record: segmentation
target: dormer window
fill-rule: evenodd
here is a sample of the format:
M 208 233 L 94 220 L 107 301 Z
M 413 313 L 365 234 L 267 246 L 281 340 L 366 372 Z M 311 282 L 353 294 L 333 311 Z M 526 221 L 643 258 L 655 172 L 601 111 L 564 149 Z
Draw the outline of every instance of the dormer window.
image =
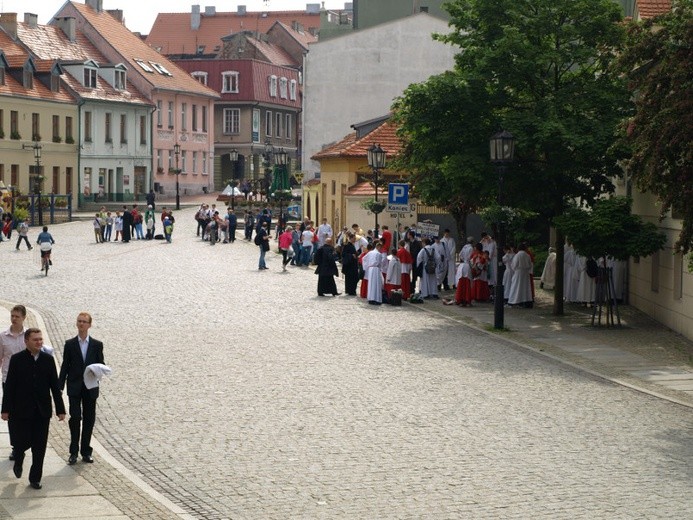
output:
M 51 91 L 55 93 L 60 92 L 60 76 L 57 74 L 52 74 L 51 77 Z
M 297 81 L 292 79 L 289 84 L 289 91 L 290 99 L 292 100 L 296 100 L 297 98 Z
M 0 85 L 5 85 L 5 71 L 4 67 L 0 67 Z
M 273 75 L 272 74 L 269 78 L 269 86 L 270 96 L 272 97 L 276 97 L 277 95 L 277 76 Z
M 222 73 L 222 93 L 239 93 L 239 73 L 235 71 L 228 71 Z
M 33 89 L 33 74 L 31 70 L 32 69 L 25 68 L 23 72 L 23 84 L 24 88 L 29 89 Z
M 204 45 L 198 45 L 196 50 L 196 54 L 201 55 L 204 53 L 206 46 Z
M 173 75 L 162 65 L 158 63 L 150 61 L 149 64 L 158 72 L 163 75 L 169 76 Z
M 125 90 L 126 88 L 126 72 L 123 70 L 115 70 L 115 78 L 114 87 L 118 90 Z
M 195 71 L 191 73 L 191 75 L 195 80 L 202 84 L 206 86 L 207 84 L 208 73 L 203 71 Z
M 288 94 L 287 95 L 288 87 L 288 82 L 287 78 L 283 77 L 281 77 L 279 81 L 279 86 L 280 96 L 282 99 L 286 99 Z
M 84 87 L 95 88 L 97 87 L 97 70 L 90 68 L 84 68 Z
M 150 73 L 154 73 L 154 70 L 146 63 L 143 60 L 139 59 L 134 59 L 135 63 L 136 63 L 146 72 Z

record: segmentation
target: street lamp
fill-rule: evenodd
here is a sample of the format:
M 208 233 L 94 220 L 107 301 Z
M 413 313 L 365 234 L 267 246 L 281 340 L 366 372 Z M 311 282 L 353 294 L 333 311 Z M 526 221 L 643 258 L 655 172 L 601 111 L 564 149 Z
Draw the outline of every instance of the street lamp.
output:
M 380 169 L 385 168 L 386 162 L 386 152 L 377 144 L 373 144 L 367 151 L 368 165 L 372 168 L 374 176 L 375 198 L 375 204 L 372 210 L 375 215 L 375 219 L 374 238 L 378 239 L 378 214 L 385 208 L 378 205 L 378 195 L 379 173 Z
M 236 166 L 238 159 L 238 152 L 236 149 L 232 149 L 229 155 L 230 160 L 232 164 L 232 172 L 231 185 L 232 189 L 231 198 L 231 209 L 235 211 L 235 185 L 236 183 L 235 178 L 235 174 Z
M 508 131 L 502 131 L 490 137 L 490 157 L 491 161 L 496 167 L 498 175 L 498 191 L 497 200 L 500 211 L 502 216 L 503 192 L 503 178 L 506 166 L 513 161 L 514 155 L 514 138 Z M 501 216 L 498 226 L 498 234 L 496 258 L 496 267 L 497 271 L 495 288 L 494 305 L 494 329 L 504 329 L 504 294 L 503 279 L 505 268 L 502 259 L 505 241 L 503 217 Z
M 176 169 L 175 173 L 176 175 L 176 210 L 180 210 L 180 198 L 179 177 L 180 173 L 179 164 L 179 158 L 181 150 L 180 145 L 176 143 L 174 146 L 174 150 Z
M 39 226 L 43 226 L 43 217 L 41 201 L 42 181 L 40 161 L 41 159 L 41 153 L 42 147 L 36 140 L 33 145 L 22 145 L 22 149 L 32 149 L 36 163 L 34 175 L 34 191 L 37 195 L 38 205 L 38 222 Z
M 279 182 L 275 182 L 275 198 L 279 198 L 279 215 L 277 223 L 278 227 L 276 232 L 278 236 L 283 229 L 283 199 L 286 193 L 286 189 L 288 184 L 287 179 L 286 164 L 287 166 L 287 152 L 282 148 L 280 148 L 274 152 L 275 164 L 279 166 L 281 170 L 281 178 Z

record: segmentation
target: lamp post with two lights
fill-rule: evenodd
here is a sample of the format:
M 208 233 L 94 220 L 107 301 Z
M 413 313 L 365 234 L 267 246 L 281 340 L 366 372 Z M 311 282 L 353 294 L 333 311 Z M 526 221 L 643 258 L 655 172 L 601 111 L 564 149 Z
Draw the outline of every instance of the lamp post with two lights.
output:
M 33 151 L 36 164 L 35 167 L 35 171 L 33 177 L 33 192 L 37 195 L 38 209 L 38 222 L 39 226 L 43 226 L 43 221 L 42 202 L 41 197 L 42 193 L 42 185 L 41 164 L 40 166 L 42 146 L 36 140 L 33 145 L 22 145 L 22 149 L 32 149 Z
M 378 214 L 383 211 L 385 205 L 379 203 L 378 198 L 379 170 L 385 168 L 386 162 L 386 152 L 381 148 L 379 144 L 373 144 L 367 151 L 368 164 L 372 169 L 374 175 L 375 203 L 371 209 L 375 216 L 374 238 L 378 239 Z
M 179 166 L 179 158 L 181 151 L 180 145 L 177 142 L 174 146 L 174 151 L 176 168 L 175 172 L 176 176 L 176 210 L 180 210 L 180 195 L 179 176 L 181 172 Z

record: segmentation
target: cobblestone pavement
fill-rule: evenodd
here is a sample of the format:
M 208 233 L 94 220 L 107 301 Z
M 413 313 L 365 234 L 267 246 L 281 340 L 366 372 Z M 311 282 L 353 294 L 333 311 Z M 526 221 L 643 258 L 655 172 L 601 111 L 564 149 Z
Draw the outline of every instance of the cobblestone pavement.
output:
M 106 361 L 115 371 L 104 384 L 98 406 L 96 436 L 109 452 L 158 491 L 196 518 L 567 518 L 690 518 L 693 511 L 690 489 L 693 478 L 692 410 L 596 378 L 414 306 L 375 308 L 348 296 L 318 298 L 313 270 L 298 267 L 281 274 L 279 256 L 269 255 L 269 271 L 257 271 L 257 247 L 244 241 L 213 247 L 194 238 L 193 208 L 178 212 L 173 244 L 146 242 L 94 244 L 90 222 L 76 222 L 51 227 L 56 240 L 54 268 L 46 279 L 39 272 L 36 250 L 15 252 L 12 244 L 0 243 L 0 262 L 5 273 L 2 300 L 25 303 L 41 313 L 56 347 L 75 332 L 76 313 L 84 309 L 94 314 L 93 336 L 104 341 Z M 128 501 L 127 484 L 101 477 L 105 464 L 101 460 L 81 473 L 96 487 L 109 489 L 115 506 Z M 51 442 L 66 458 L 65 431 L 52 432 Z

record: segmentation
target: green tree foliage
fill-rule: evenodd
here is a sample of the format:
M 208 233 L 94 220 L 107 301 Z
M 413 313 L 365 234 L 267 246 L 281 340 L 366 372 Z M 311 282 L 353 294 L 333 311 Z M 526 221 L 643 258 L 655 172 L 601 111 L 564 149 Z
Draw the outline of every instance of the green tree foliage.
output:
M 453 70 L 434 77 L 423 83 L 411 85 L 393 105 L 394 118 L 399 127 L 399 135 L 403 142 L 403 150 L 390 166 L 411 172 L 410 181 L 414 192 L 424 203 L 434 205 L 447 210 L 456 219 L 459 236 L 467 236 L 464 227 L 467 216 L 493 200 L 496 176 L 488 160 L 488 139 L 494 127 L 487 119 L 490 111 L 485 88 L 479 84 L 475 86 L 469 84 L 462 75 Z
M 646 257 L 663 248 L 666 242 L 666 236 L 652 223 L 646 223 L 638 216 L 631 213 L 632 199 L 625 197 L 612 197 L 598 200 L 593 206 L 591 211 L 580 208 L 571 208 L 555 220 L 556 225 L 574 246 L 575 250 L 581 255 L 595 258 L 610 256 L 618 260 L 627 260 L 631 257 Z
M 674 0 L 672 12 L 643 22 L 633 22 L 628 29 L 627 46 L 618 63 L 619 67 L 627 76 L 636 99 L 636 113 L 626 124 L 620 145 L 630 148 L 630 154 L 624 164 L 639 189 L 655 194 L 661 205 L 661 215 L 665 216 L 670 210 L 683 219 L 683 226 L 675 247 L 687 253 L 693 249 L 693 0 Z

